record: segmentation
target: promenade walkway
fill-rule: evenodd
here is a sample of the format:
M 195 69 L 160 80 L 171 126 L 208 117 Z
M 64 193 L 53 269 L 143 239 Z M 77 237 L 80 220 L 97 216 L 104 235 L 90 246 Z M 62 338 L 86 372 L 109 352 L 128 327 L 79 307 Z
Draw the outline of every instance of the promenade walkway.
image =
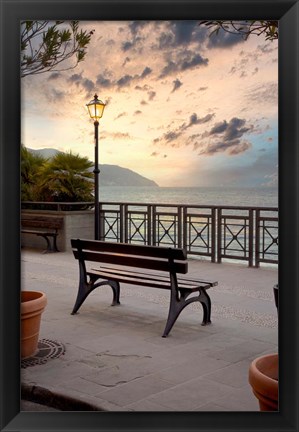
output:
M 112 411 L 258 411 L 258 404 L 248 383 L 248 367 L 253 358 L 266 353 L 277 352 L 278 339 L 277 316 L 273 295 L 273 286 L 278 280 L 277 269 L 262 268 L 257 269 L 235 264 L 213 264 L 205 261 L 189 260 L 189 273 L 202 278 L 218 280 L 219 285 L 209 291 L 212 301 L 212 326 L 201 327 L 202 305 L 193 304 L 183 311 L 167 339 L 161 337 L 168 312 L 169 292 L 123 285 L 121 292 L 121 306 L 111 307 L 112 293 L 108 286 L 93 291 L 76 316 L 71 314 L 78 288 L 78 263 L 69 252 L 42 254 L 37 250 L 22 249 L 22 289 L 45 291 L 48 298 L 48 304 L 42 318 L 40 338 L 54 342 L 63 347 L 64 353 L 56 358 L 49 359 L 43 364 L 29 365 L 21 371 L 22 384 L 28 389 L 41 388 L 40 396 L 47 395 L 41 402 L 45 404 L 52 394 L 52 401 L 66 400 L 77 401 L 79 410 L 82 403 L 90 404 L 91 409 Z M 21 410 L 35 410 L 34 404 L 23 402 Z M 65 409 L 75 411 L 74 404 L 69 409 L 66 402 Z

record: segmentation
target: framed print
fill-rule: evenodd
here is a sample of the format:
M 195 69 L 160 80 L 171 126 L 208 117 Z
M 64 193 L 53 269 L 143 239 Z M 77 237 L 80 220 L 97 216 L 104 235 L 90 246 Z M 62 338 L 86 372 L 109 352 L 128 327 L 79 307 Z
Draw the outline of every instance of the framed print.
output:
M 172 1 L 156 0 L 88 0 L 84 1 L 64 0 L 60 1 L 0 0 L 1 8 L 1 126 L 1 206 L 0 231 L 1 245 L 0 263 L 1 289 L 0 293 L 1 349 L 0 353 L 1 369 L 0 383 L 1 389 L 1 430 L 6 431 L 65 431 L 121 431 L 130 430 L 153 431 L 270 431 L 298 431 L 298 338 L 297 334 L 299 305 L 297 292 L 298 282 L 298 169 L 299 165 L 298 138 L 298 40 L 299 16 L 298 1 L 292 0 L 231 0 L 176 0 Z M 107 34 L 124 31 L 121 26 L 116 30 L 109 27 L 110 22 L 131 22 L 133 39 L 123 46 L 124 53 L 138 40 L 136 28 L 149 21 L 163 28 L 163 21 L 207 21 L 227 20 L 240 21 L 257 19 L 278 22 L 278 110 L 279 250 L 279 408 L 278 412 L 166 411 L 118 411 L 103 412 L 85 411 L 41 412 L 22 411 L 20 405 L 21 372 L 20 367 L 20 317 L 21 255 L 20 219 L 21 209 L 20 163 L 21 153 L 21 119 L 24 100 L 21 96 L 20 59 L 20 24 L 23 20 L 98 22 L 104 22 Z M 230 152 L 237 153 L 247 149 L 249 144 L 242 138 L 252 127 L 239 119 L 234 118 L 231 123 L 218 123 L 211 129 L 206 153 L 216 153 L 221 147 L 218 141 L 213 141 L 212 132 L 218 134 L 228 129 L 224 140 L 230 143 Z M 107 87 L 117 83 L 119 88 L 130 80 L 137 87 L 146 75 L 151 74 L 156 58 L 149 58 L 142 69 L 116 78 L 110 73 L 116 61 L 111 55 L 106 71 L 98 76 L 98 84 Z M 184 70 L 196 64 L 208 62 L 201 56 L 182 55 L 183 51 L 175 59 L 169 54 L 167 63 L 159 76 L 160 81 L 165 79 L 169 70 Z M 162 126 L 156 142 L 163 140 L 171 145 L 173 138 L 177 138 L 194 123 L 201 124 L 213 118 L 212 111 L 204 117 L 190 117 L 190 124 L 181 122 L 168 136 Z M 154 90 L 144 86 L 148 99 L 140 100 L 144 108 L 155 96 Z M 179 79 L 172 78 L 170 92 L 175 95 L 183 84 Z M 169 36 L 165 32 L 159 40 L 161 46 L 171 45 Z M 66 85 L 76 85 L 79 78 L 74 71 Z M 275 89 L 268 87 L 260 94 L 267 99 Z M 201 87 L 191 96 L 195 99 L 203 95 L 205 88 Z M 198 136 L 190 135 L 189 144 L 196 148 Z M 258 103 L 255 109 L 255 96 L 251 95 L 251 110 L 260 110 Z M 86 78 L 84 82 L 85 89 L 94 90 L 92 83 Z M 123 60 L 123 69 L 130 60 L 128 55 Z M 52 96 L 59 100 L 61 93 L 57 90 Z M 111 132 L 113 138 L 126 140 L 128 136 L 117 137 Z M 41 137 L 43 130 L 42 123 L 38 125 Z M 98 42 L 104 36 L 96 34 Z M 126 116 L 126 112 L 120 112 L 119 117 Z M 232 63 L 231 75 L 236 72 Z M 256 170 L 251 177 L 260 175 Z M 167 158 L 167 154 L 160 154 L 161 158 Z M 157 156 L 157 152 L 152 152 L 153 159 Z M 136 107 L 135 116 L 140 115 Z M 58 78 L 53 72 L 52 79 Z M 252 75 L 256 72 L 252 66 Z

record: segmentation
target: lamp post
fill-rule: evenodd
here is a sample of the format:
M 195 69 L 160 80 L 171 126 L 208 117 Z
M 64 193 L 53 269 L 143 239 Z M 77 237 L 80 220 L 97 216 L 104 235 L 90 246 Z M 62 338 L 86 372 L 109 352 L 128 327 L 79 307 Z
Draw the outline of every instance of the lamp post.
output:
M 98 132 L 99 120 L 103 115 L 105 104 L 100 100 L 98 98 L 97 94 L 94 94 L 94 99 L 89 102 L 86 106 L 87 106 L 90 117 L 94 122 L 95 136 L 95 157 L 94 178 L 94 185 L 95 207 L 95 221 L 94 226 L 95 232 L 94 236 L 95 240 L 100 240 L 100 233 L 99 226 L 100 228 L 99 219 L 99 174 L 100 172 L 98 164 Z

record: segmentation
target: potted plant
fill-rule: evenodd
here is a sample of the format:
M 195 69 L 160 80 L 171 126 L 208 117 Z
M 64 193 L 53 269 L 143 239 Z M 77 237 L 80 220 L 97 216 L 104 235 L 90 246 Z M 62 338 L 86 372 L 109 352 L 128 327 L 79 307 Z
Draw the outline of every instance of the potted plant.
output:
M 255 359 L 251 364 L 249 370 L 249 383 L 251 384 L 253 392 L 259 401 L 260 411 L 278 411 L 278 354 L 275 353 L 262 356 Z
M 21 291 L 21 357 L 22 359 L 33 356 L 37 352 L 38 346 L 38 341 L 40 329 L 41 315 L 45 308 L 47 303 L 47 298 L 45 293 L 37 291 Z
M 249 370 L 249 382 L 252 387 L 253 392 L 259 401 L 260 411 L 278 411 L 278 353 L 273 354 L 269 354 L 256 358 L 251 364 Z M 278 284 L 273 287 L 276 308 L 278 309 Z

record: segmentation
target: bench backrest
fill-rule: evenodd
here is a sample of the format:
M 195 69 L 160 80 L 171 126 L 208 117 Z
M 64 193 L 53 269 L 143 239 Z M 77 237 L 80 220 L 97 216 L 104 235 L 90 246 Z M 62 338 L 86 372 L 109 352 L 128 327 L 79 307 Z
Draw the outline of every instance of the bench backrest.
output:
M 188 267 L 186 251 L 184 249 L 130 244 L 109 242 L 92 240 L 72 239 L 71 242 L 75 258 L 84 261 L 89 261 L 107 263 L 117 265 L 142 268 L 154 270 L 186 274 L 188 271 Z
M 63 227 L 63 219 L 62 217 L 58 217 L 36 216 L 22 216 L 21 221 L 21 223 L 22 227 L 27 228 L 29 227 L 34 228 L 57 229 L 59 229 Z

